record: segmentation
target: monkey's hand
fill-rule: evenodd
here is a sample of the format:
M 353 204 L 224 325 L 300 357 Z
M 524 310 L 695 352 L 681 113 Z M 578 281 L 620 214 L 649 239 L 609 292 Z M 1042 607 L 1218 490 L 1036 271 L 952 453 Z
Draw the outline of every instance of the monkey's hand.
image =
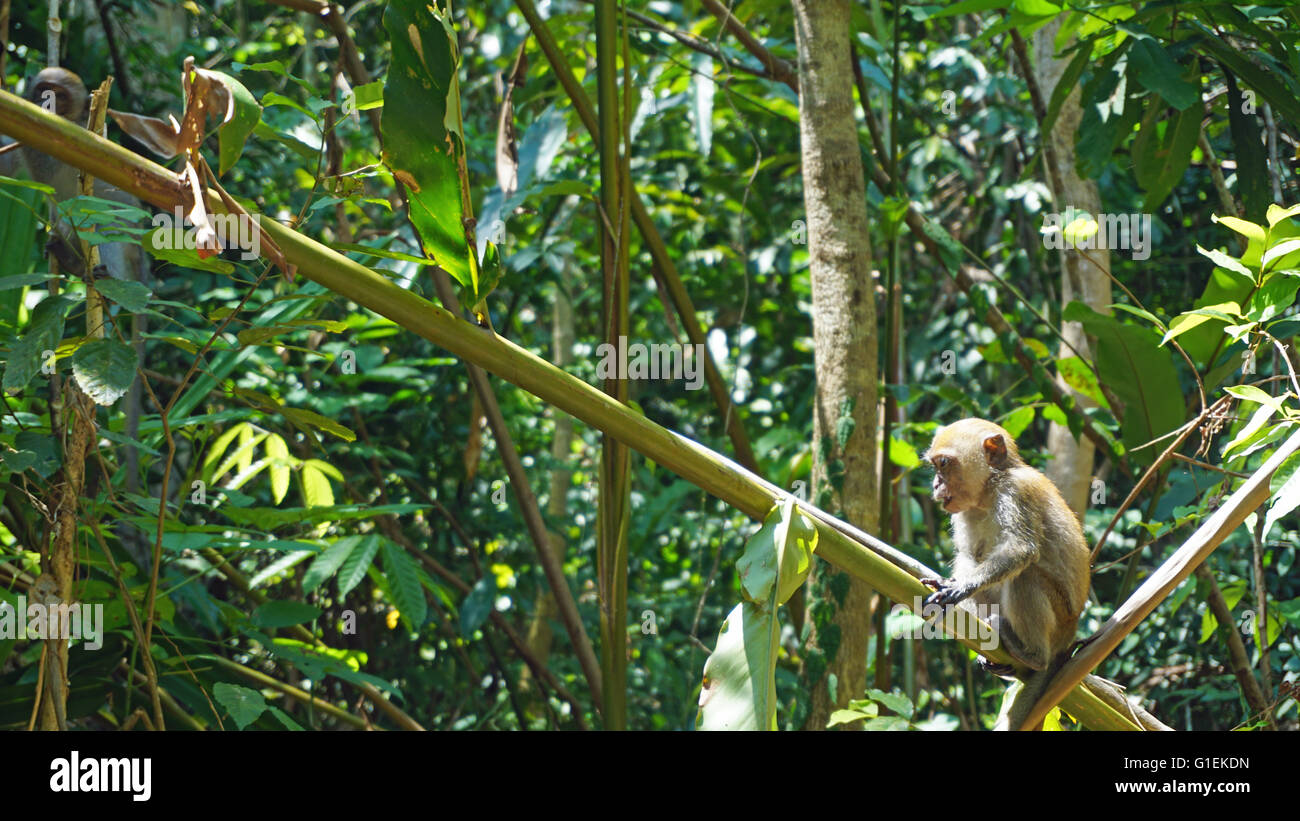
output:
M 1015 668 L 1008 664 L 1004 664 L 993 662 L 980 655 L 977 660 L 978 666 L 983 670 L 995 676 L 1010 678 L 1015 676 Z
M 956 604 L 970 596 L 975 591 L 967 586 L 958 584 L 953 580 L 929 579 L 920 579 L 922 583 L 937 591 L 925 599 L 924 605 L 936 605 L 943 606 L 951 604 Z

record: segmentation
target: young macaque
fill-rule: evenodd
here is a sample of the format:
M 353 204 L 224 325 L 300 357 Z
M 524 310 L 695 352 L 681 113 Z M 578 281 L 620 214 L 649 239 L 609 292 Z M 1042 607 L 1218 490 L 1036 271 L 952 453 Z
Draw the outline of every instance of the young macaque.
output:
M 60 66 L 42 69 L 30 83 L 26 95 L 30 101 L 82 127 L 87 125 L 90 99 L 87 89 L 78 75 Z M 61 203 L 80 194 L 79 169 L 25 144 L 18 151 L 32 179 L 54 188 L 56 201 Z M 128 243 L 106 243 L 99 246 L 101 262 L 110 275 L 120 279 L 146 280 L 148 272 L 148 261 L 140 246 Z M 61 268 L 72 275 L 83 275 L 84 263 L 80 257 L 80 247 L 71 229 L 52 208 L 51 219 L 56 227 L 47 247 L 58 259 Z M 141 204 L 135 197 L 97 178 L 94 182 L 95 197 L 139 208 Z
M 57 204 L 80 195 L 80 170 L 31 146 L 23 145 L 16 150 L 0 156 L 0 172 L 13 177 L 24 167 L 30 179 L 53 187 L 55 204 L 51 206 L 50 219 L 53 229 L 45 248 L 57 258 L 61 271 L 70 276 L 85 276 L 85 263 L 81 255 L 81 246 L 72 227 L 58 212 Z M 90 96 L 81 78 L 73 72 L 60 67 L 42 69 L 30 82 L 26 91 L 27 99 L 81 127 L 88 125 Z M 137 243 L 111 242 L 98 245 L 101 269 L 114 278 L 149 283 L 149 258 Z M 137 380 L 125 397 L 126 435 L 133 440 L 137 438 L 142 408 L 142 392 Z M 134 196 L 100 179 L 94 179 L 94 192 L 96 197 L 136 208 L 143 207 Z M 148 556 L 141 533 L 125 523 L 123 539 L 141 567 L 149 566 L 142 558 Z M 138 451 L 133 444 L 125 449 L 124 459 L 127 469 L 126 488 L 134 493 L 138 488 Z M 137 315 L 131 325 L 131 343 L 138 356 L 143 357 L 146 323 L 144 315 Z
M 1090 554 L 1079 521 L 1050 480 L 1021 460 L 1016 444 L 1006 429 L 986 420 L 968 417 L 938 430 L 924 458 L 934 466 L 933 497 L 953 518 L 953 539 L 956 551 L 951 580 L 922 579 L 934 591 L 925 604 L 951 605 L 967 600 L 976 605 L 994 605 L 995 614 L 989 619 L 1001 643 L 1016 662 L 1009 667 L 982 662 L 993 673 L 1024 678 L 1064 662 L 1089 590 Z

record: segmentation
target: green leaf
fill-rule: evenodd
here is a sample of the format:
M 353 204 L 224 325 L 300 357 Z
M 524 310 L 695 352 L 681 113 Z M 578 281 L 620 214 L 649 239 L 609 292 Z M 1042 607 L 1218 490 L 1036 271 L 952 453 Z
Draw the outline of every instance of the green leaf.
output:
M 1297 291 L 1300 287 L 1300 277 L 1280 275 L 1273 275 L 1251 298 L 1248 317 L 1255 322 L 1264 323 L 1280 315 L 1294 304 Z
M 1153 37 L 1135 40 L 1128 53 L 1129 72 L 1138 82 L 1148 89 L 1159 94 L 1168 104 L 1181 111 L 1200 101 L 1200 92 L 1197 86 L 1182 79 L 1183 70 L 1169 55 Z
M 1266 218 L 1269 224 L 1270 229 L 1275 226 L 1280 222 L 1300 214 L 1300 203 L 1287 208 L 1283 208 L 1275 204 L 1270 204 L 1266 212 Z
M 1158 330 L 1163 334 L 1167 329 L 1163 322 L 1156 316 L 1147 310 L 1123 303 L 1113 303 L 1109 307 L 1114 310 L 1120 310 L 1143 319 L 1149 322 Z
M 874 704 L 869 704 L 870 710 L 844 709 L 839 709 L 834 711 L 831 715 L 826 725 L 827 729 L 842 724 L 847 724 L 852 722 L 874 718 L 877 714 L 879 707 Z
M 751 600 L 772 607 L 786 601 L 807 577 L 818 538 L 817 530 L 810 519 L 798 510 L 792 497 L 787 497 L 779 504 L 774 506 L 767 515 L 761 528 L 748 540 L 743 554 L 736 565 L 744 594 Z
M 384 102 L 383 92 L 385 84 L 381 81 L 376 81 L 357 86 L 353 90 L 356 111 L 363 111 L 382 106 Z
M 1255 223 L 1235 217 L 1212 215 L 1212 220 L 1227 227 L 1250 240 L 1256 240 L 1262 243 L 1267 239 L 1265 229 Z
M 362 538 L 361 544 L 351 551 L 342 563 L 337 578 L 338 597 L 341 601 L 363 579 L 380 547 L 379 537 L 372 535 L 368 535 Z
M 291 473 L 291 460 L 286 441 L 277 434 L 272 433 L 267 436 L 265 447 L 268 462 L 274 503 L 278 505 L 286 497 L 290 483 Z
M 1276 471 L 1270 481 L 1271 503 L 1264 522 L 1261 538 L 1267 538 L 1270 530 L 1276 522 L 1300 506 L 1300 454 L 1293 454 Z
M 880 703 L 903 718 L 910 719 L 914 713 L 914 707 L 910 699 L 902 693 L 891 693 L 868 687 L 867 692 L 868 697 Z
M 305 729 L 296 722 L 286 713 L 277 707 L 269 706 L 268 709 L 271 715 L 281 722 L 286 728 L 292 731 L 302 731 Z
M 1207 250 L 1198 244 L 1196 248 L 1199 253 L 1209 258 L 1218 266 L 1243 277 L 1253 284 L 1255 276 L 1247 267 L 1235 258 L 1220 250 Z
M 385 100 L 402 100 L 402 105 L 385 105 L 381 122 L 385 164 L 402 184 L 408 197 L 409 217 L 418 234 L 424 254 L 475 295 L 471 305 L 485 297 L 471 268 L 471 250 L 467 242 L 459 168 L 465 157 L 458 75 L 459 56 L 454 29 L 444 11 L 426 0 L 391 0 L 383 13 L 383 23 L 391 45 L 391 61 L 384 88 Z
M 314 545 L 309 549 L 294 551 L 290 551 L 280 558 L 272 562 L 260 570 L 249 579 L 248 584 L 250 588 L 257 588 L 267 581 L 284 574 L 290 569 L 308 558 L 318 554 L 319 548 Z
M 310 410 L 282 406 L 278 410 L 286 419 L 296 427 L 305 431 L 318 430 L 328 433 L 346 442 L 353 442 L 356 438 L 355 432 L 335 420 Z
M 1132 450 L 1174 429 L 1183 422 L 1183 395 L 1170 352 L 1160 347 L 1151 331 L 1145 328 L 1121 323 L 1114 318 L 1097 313 L 1081 303 L 1072 301 L 1064 313 L 1064 319 L 1083 322 L 1086 330 L 1097 339 L 1096 360 L 1100 380 L 1124 403 L 1125 411 L 1121 424 L 1123 444 L 1139 462 L 1147 463 L 1157 454 L 1149 447 L 1139 451 Z
M 1088 397 L 1102 407 L 1109 408 L 1109 402 L 1103 394 L 1097 381 L 1097 377 L 1093 369 L 1078 356 L 1073 356 L 1055 361 L 1057 370 L 1062 378 L 1071 388 Z
M 1155 154 L 1156 166 L 1155 181 L 1146 188 L 1147 195 L 1144 200 L 1144 210 L 1152 211 L 1162 203 L 1182 178 L 1188 167 L 1199 136 L 1202 113 L 1198 105 L 1179 112 L 1166 129 L 1165 139 Z
M 73 371 L 80 388 L 98 405 L 110 405 L 127 392 L 135 379 L 138 357 L 134 348 L 114 338 L 105 338 L 92 341 L 81 346 L 72 356 Z
M 305 574 L 302 583 L 304 593 L 309 593 L 336 573 L 361 542 L 363 537 L 359 535 L 353 535 L 339 539 L 319 554 L 315 558 Z
M 307 507 L 328 507 L 334 505 L 335 499 L 332 487 L 321 465 L 329 465 L 318 460 L 312 459 L 303 462 L 299 471 L 302 488 L 304 503 Z
M 67 310 L 74 304 L 72 300 L 62 296 L 47 297 L 33 309 L 27 332 L 13 347 L 5 362 L 5 371 L 2 385 L 4 391 L 11 393 L 21 391 L 41 368 L 45 352 L 56 350 L 62 338 Z
M 99 293 L 133 313 L 142 311 L 147 308 L 152 292 L 148 287 L 139 282 L 110 278 L 106 278 L 96 282 L 94 286 Z
M 1246 216 L 1256 220 L 1265 216 L 1267 207 L 1271 202 L 1268 179 L 1267 161 L 1262 140 L 1258 114 L 1244 111 L 1244 101 L 1232 72 L 1223 68 L 1228 91 L 1227 110 L 1234 151 L 1237 161 L 1236 185 Z
M 259 718 L 268 706 L 263 696 L 258 692 L 249 688 L 218 681 L 213 687 L 212 693 L 217 702 L 223 706 L 242 731 Z
M 203 69 L 204 74 L 224 86 L 231 98 L 231 109 L 227 112 L 217 112 L 222 118 L 222 124 L 219 128 L 219 165 L 218 176 L 223 176 L 238 160 L 249 136 L 260 121 L 262 108 L 253 96 L 239 81 L 224 73 L 208 69 Z
M 892 463 L 904 469 L 910 469 L 920 464 L 920 459 L 915 447 L 910 442 L 891 436 L 889 446 L 889 458 Z
M 1026 405 L 1007 415 L 1001 422 L 1002 427 L 1008 431 L 1014 439 L 1018 436 L 1032 423 L 1036 412 L 1033 406 Z
M 775 672 L 778 650 L 779 623 L 771 609 L 744 601 L 733 609 L 722 624 L 714 651 L 705 662 L 696 727 L 700 730 L 776 730 L 777 696 L 775 682 Z
M 1273 262 L 1282 258 L 1290 254 L 1300 250 L 1300 239 L 1290 239 L 1275 244 L 1266 250 L 1261 259 L 1261 271 L 1265 273 L 1269 271 Z
M 1282 397 L 1274 396 L 1253 385 L 1243 385 L 1241 386 L 1231 386 L 1225 389 L 1227 393 L 1247 402 L 1268 405 L 1280 410 L 1284 401 Z
M 397 608 L 412 630 L 417 631 L 423 626 L 427 615 L 427 604 L 419 576 L 418 568 L 414 560 L 401 546 L 386 540 L 383 546 L 383 559 L 384 571 Z
M 1060 110 L 1069 93 L 1078 87 L 1078 83 L 1092 55 L 1093 45 L 1090 41 L 1077 45 L 1075 55 L 1067 66 L 1053 90 L 1044 120 L 1040 128 L 1040 133 L 1050 133 L 1059 115 Z
M 320 616 L 322 610 L 318 607 L 302 602 L 282 600 L 266 601 L 254 611 L 251 620 L 254 625 L 266 629 L 281 628 L 310 622 Z

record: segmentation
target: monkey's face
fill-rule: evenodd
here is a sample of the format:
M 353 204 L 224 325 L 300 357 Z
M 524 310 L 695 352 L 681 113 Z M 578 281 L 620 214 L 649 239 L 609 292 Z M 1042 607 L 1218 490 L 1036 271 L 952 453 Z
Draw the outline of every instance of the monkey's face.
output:
M 34 78 L 29 94 L 30 101 L 44 107 L 62 117 L 81 125 L 85 125 L 88 94 L 83 82 L 76 74 L 68 70 L 56 67 L 44 69 Z
M 959 488 L 961 482 L 957 480 L 958 466 L 956 460 L 948 454 L 926 454 L 936 471 L 932 482 L 933 496 L 934 501 L 938 502 L 946 512 L 956 513 L 963 509 L 961 503 L 955 492 L 954 485 Z
M 987 468 L 980 459 L 963 459 L 959 453 L 953 450 L 932 448 L 925 456 L 935 470 L 932 486 L 934 501 L 940 504 L 946 513 L 955 514 L 980 507 L 984 488 L 989 478 Z

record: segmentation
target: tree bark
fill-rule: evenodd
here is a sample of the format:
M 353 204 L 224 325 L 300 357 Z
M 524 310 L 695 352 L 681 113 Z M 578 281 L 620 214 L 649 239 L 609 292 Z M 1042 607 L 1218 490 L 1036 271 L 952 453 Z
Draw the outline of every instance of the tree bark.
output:
M 842 508 L 847 519 L 870 533 L 878 528 L 877 455 L 878 389 L 877 332 L 864 178 L 854 116 L 850 51 L 850 3 L 846 0 L 793 0 L 798 50 L 802 166 L 812 288 L 814 357 L 817 385 L 814 420 L 814 486 L 831 508 Z M 813 570 L 810 591 L 809 645 L 824 654 L 824 662 L 804 668 L 812 690 L 807 728 L 824 729 L 832 711 L 864 693 L 866 682 L 866 653 L 870 630 L 871 587 L 818 561 Z
M 1097 217 L 1102 206 L 1096 180 L 1081 178 L 1076 171 L 1074 141 L 1082 115 L 1080 92 L 1076 86 L 1065 99 L 1050 133 L 1042 136 L 1051 149 L 1045 152 L 1045 160 L 1054 164 L 1046 176 L 1058 213 L 1065 213 L 1069 205 Z M 1085 437 L 1076 440 L 1067 428 L 1052 422 L 1049 430 L 1047 446 L 1051 457 L 1044 472 L 1061 491 L 1070 507 L 1081 517 L 1087 508 L 1096 447 Z M 1108 314 L 1111 301 L 1109 250 L 1095 248 L 1084 251 L 1067 248 L 1061 251 L 1062 268 L 1061 309 L 1074 300 L 1081 301 L 1099 313 Z M 1056 58 L 1055 38 L 1061 24 L 1058 18 L 1034 33 L 1035 68 L 1034 77 L 1044 101 L 1051 99 L 1068 61 Z M 1058 360 L 1078 355 L 1091 360 L 1091 348 L 1081 322 L 1063 322 L 1062 331 L 1068 345 L 1062 344 L 1058 352 Z M 1071 393 L 1082 408 L 1093 406 L 1093 402 L 1065 385 L 1058 376 L 1058 381 Z

